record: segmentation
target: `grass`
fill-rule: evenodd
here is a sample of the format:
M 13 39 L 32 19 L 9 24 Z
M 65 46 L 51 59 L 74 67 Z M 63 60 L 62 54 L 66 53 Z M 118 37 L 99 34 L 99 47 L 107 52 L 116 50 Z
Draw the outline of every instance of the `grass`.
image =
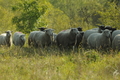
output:
M 103 54 L 94 50 L 87 50 L 81 49 L 77 52 L 73 53 L 72 51 L 66 52 L 62 52 L 56 49 L 47 50 L 43 49 L 44 50 L 26 47 L 20 48 L 12 46 L 11 48 L 1 47 L 0 52 L 0 80 L 119 80 L 120 78 L 120 53 L 115 54 L 114 55 L 112 51 L 109 52 L 109 54 Z

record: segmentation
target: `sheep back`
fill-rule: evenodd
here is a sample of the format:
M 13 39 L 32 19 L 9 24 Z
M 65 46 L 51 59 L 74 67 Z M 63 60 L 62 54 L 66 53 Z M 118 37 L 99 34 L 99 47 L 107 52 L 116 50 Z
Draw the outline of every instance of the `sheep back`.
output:
M 53 29 L 46 29 L 44 32 L 43 31 L 40 31 L 38 33 L 35 34 L 35 37 L 34 37 L 35 39 L 34 39 L 35 43 L 38 45 L 38 47 L 45 47 L 45 46 L 50 46 L 52 42 L 52 38 L 53 38 Z M 37 47 L 37 46 L 36 47 Z
M 106 29 L 107 30 L 105 30 L 101 33 L 99 33 L 101 34 L 97 36 L 96 41 L 96 49 L 102 49 L 100 48 L 104 49 L 109 48 L 111 44 L 111 43 L 110 39 L 111 35 L 110 31 Z
M 39 32 L 40 31 L 33 31 L 31 32 L 30 33 L 28 39 L 28 45 L 30 46 L 34 46 L 35 44 L 34 40 L 35 34 Z
M 87 42 L 90 49 L 95 49 L 96 47 L 96 40 L 98 35 L 100 35 L 100 33 L 93 33 L 88 37 Z
M 72 28 L 70 31 L 66 32 L 67 31 L 58 33 L 57 37 L 56 38 L 57 46 L 61 48 L 63 47 L 64 48 L 70 47 L 75 45 L 76 37 L 76 36 L 78 32 L 79 31 L 75 28 Z
M 87 41 L 87 37 L 88 39 L 89 35 L 93 33 L 97 33 L 99 31 L 95 30 L 88 30 L 86 31 L 85 31 L 83 36 L 82 43 L 82 44 L 84 48 L 88 46 Z
M 25 43 L 25 34 L 24 34 L 20 32 L 15 32 L 13 36 L 13 43 L 15 46 L 19 46 L 22 47 Z
M 120 34 L 119 34 L 115 36 L 112 42 L 112 49 L 115 50 L 120 50 Z
M 114 32 L 113 30 L 112 37 L 112 41 L 116 35 L 119 34 L 120 34 L 120 30 L 115 30 Z

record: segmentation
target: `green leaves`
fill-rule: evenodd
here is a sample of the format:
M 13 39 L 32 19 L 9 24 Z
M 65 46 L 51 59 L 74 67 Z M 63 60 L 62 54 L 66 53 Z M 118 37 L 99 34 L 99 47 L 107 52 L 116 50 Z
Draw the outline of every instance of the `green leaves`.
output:
M 16 29 L 25 33 L 29 33 L 30 31 L 34 30 L 35 26 L 34 24 L 37 22 L 38 18 L 40 18 L 40 16 L 42 16 L 45 12 L 47 8 L 48 7 L 42 6 L 41 7 L 39 3 L 41 3 L 37 0 L 20 0 L 23 2 L 16 4 L 16 5 L 12 7 L 12 10 L 17 12 L 18 11 L 19 11 L 19 15 L 16 15 L 13 19 L 13 23 L 16 24 Z

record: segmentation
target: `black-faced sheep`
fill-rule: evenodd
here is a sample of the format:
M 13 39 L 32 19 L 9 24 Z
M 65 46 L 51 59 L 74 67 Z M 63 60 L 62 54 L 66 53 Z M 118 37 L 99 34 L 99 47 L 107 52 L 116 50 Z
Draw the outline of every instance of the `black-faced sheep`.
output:
M 15 46 L 19 46 L 22 47 L 25 43 L 25 34 L 24 34 L 20 32 L 15 32 L 13 36 L 13 43 Z
M 115 50 L 119 50 L 120 52 L 120 34 L 119 34 L 115 36 L 112 42 L 112 49 Z
M 105 29 L 107 29 L 111 31 L 111 36 L 113 32 L 116 31 L 116 28 L 114 28 L 110 26 L 106 26 Z
M 71 28 L 70 31 L 65 31 L 58 33 L 57 37 L 56 38 L 57 46 L 61 49 L 65 49 L 75 46 L 76 36 L 78 33 L 78 29 L 75 28 Z
M 88 38 L 90 34 L 95 33 L 101 33 L 102 31 L 103 29 L 104 31 L 105 26 L 103 25 L 99 26 L 98 27 L 100 28 L 96 28 L 85 31 L 83 36 L 82 43 L 82 44 L 85 49 L 88 45 L 87 42 L 87 38 Z
M 47 29 L 45 30 L 43 31 L 45 32 L 41 31 L 40 31 L 34 35 L 35 47 L 39 46 L 37 47 L 40 47 L 44 48 L 46 46 L 50 46 L 52 44 L 53 38 L 53 29 Z M 37 46 L 36 46 L 36 45 L 37 45 Z
M 107 30 L 105 30 L 101 33 L 94 33 L 89 36 L 87 40 L 88 44 L 90 47 L 90 48 L 101 49 L 105 49 L 110 47 L 111 43 L 110 38 L 111 34 L 109 30 L 105 29 Z
M 5 45 L 9 47 L 12 45 L 12 37 L 11 39 L 12 34 L 10 30 L 9 30 L 4 33 L 0 35 L 0 45 Z

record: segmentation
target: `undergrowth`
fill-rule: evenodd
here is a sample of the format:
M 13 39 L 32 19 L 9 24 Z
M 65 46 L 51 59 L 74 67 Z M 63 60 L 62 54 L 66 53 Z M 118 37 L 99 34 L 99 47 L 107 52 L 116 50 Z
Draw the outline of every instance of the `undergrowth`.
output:
M 52 49 L 46 50 L 48 49 L 43 49 L 41 50 L 40 48 L 36 49 L 28 47 L 23 47 L 21 48 L 12 46 L 11 48 L 1 47 L 0 52 L 0 79 L 3 80 L 45 80 L 119 80 L 120 78 L 120 53 L 115 54 L 114 55 L 112 51 L 109 51 L 109 53 L 103 54 L 100 52 L 93 50 L 89 50 L 79 49 L 79 51 L 78 52 L 68 51 L 61 51 L 58 49 Z

